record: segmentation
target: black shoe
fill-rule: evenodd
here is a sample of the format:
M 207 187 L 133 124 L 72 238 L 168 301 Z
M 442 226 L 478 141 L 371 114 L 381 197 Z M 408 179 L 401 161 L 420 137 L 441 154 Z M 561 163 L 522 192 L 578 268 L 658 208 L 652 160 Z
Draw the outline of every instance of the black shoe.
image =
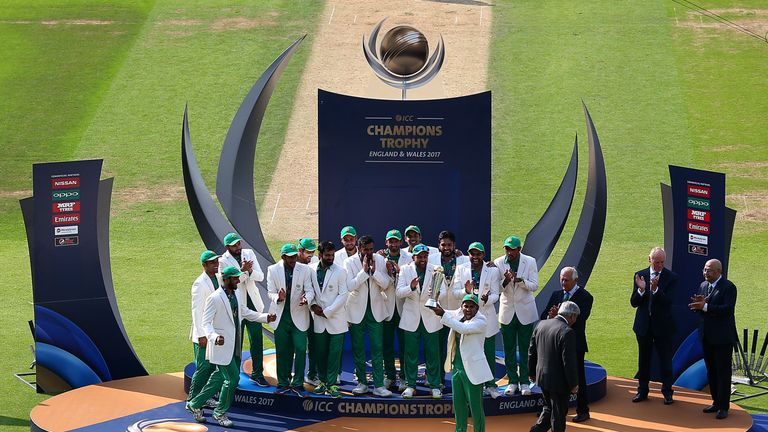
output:
M 710 405 L 705 408 L 701 410 L 705 413 L 714 413 L 718 411 L 718 409 L 717 407 L 713 405 Z
M 590 419 L 590 414 L 588 413 L 580 413 L 573 417 L 572 421 L 576 423 L 579 423 L 584 422 Z
M 674 403 L 674 401 L 672 397 L 672 395 L 664 395 L 663 405 L 670 405 Z
M 290 391 L 290 387 L 284 386 L 277 386 L 275 391 L 274 392 L 275 394 L 279 394 L 283 395 L 288 393 Z
M 256 378 L 252 377 L 248 378 L 257 385 L 261 387 L 265 387 L 269 386 L 269 385 L 265 378 L 263 376 Z
M 726 410 L 721 409 L 719 410 L 718 410 L 716 415 L 716 419 L 724 419 L 728 417 L 728 411 Z
M 306 397 L 303 390 L 304 390 L 303 387 L 294 386 L 289 388 L 289 394 L 295 395 L 301 397 Z
M 648 398 L 647 394 L 638 392 L 633 398 L 631 402 L 636 403 L 647 400 Z

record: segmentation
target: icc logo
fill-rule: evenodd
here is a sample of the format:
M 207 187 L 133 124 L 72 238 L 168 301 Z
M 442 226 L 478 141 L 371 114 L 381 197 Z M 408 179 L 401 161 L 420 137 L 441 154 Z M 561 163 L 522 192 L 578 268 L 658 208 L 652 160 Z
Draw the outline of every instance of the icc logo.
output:
M 323 401 L 319 401 L 305 400 L 303 403 L 303 408 L 306 412 L 310 412 L 314 411 L 319 412 L 333 412 L 333 402 Z

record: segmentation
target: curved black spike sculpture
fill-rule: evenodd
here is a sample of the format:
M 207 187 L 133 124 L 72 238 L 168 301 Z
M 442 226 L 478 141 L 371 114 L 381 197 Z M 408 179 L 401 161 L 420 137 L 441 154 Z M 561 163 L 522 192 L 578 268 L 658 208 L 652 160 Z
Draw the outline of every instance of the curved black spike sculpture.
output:
M 597 133 L 586 105 L 582 104 L 587 125 L 587 132 L 589 148 L 589 164 L 587 188 L 582 209 L 577 226 L 570 244 L 565 254 L 545 286 L 540 292 L 536 299 L 537 307 L 541 310 L 545 307 L 553 291 L 560 289 L 559 274 L 562 268 L 568 266 L 573 266 L 577 268 L 579 275 L 579 285 L 585 287 L 598 256 L 604 231 L 607 208 L 607 184 L 604 160 Z
M 527 234 L 522 252 L 536 259 L 537 268 L 541 269 L 546 262 L 560 237 L 568 218 L 575 193 L 578 170 L 578 137 L 576 136 L 574 142 L 571 159 L 565 175 L 556 193 L 545 212 L 536 224 Z
M 222 149 L 217 174 L 216 194 L 225 214 L 235 229 L 259 256 L 260 263 L 264 269 L 264 264 L 274 262 L 266 244 L 259 222 L 254 195 L 253 181 L 255 152 L 259 131 L 268 102 L 283 71 L 298 46 L 307 35 L 304 35 L 287 48 L 265 71 L 251 89 L 233 118 Z
M 188 111 L 186 106 L 184 113 L 181 145 L 182 149 L 182 164 L 185 189 L 190 209 L 201 239 L 207 248 L 221 254 L 225 249 L 222 239 L 228 233 L 235 230 L 221 214 L 205 184 L 197 165 L 192 146 L 188 123 Z

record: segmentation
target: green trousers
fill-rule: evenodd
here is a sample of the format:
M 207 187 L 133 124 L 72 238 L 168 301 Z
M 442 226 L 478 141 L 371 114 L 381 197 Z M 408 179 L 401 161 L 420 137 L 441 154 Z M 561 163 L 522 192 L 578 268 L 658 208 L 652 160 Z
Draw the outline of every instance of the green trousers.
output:
M 495 335 L 490 337 L 485 338 L 484 345 L 484 350 L 485 356 L 492 374 L 495 378 L 485 383 L 485 387 L 498 387 L 496 383 L 495 376 L 495 370 L 496 365 L 495 358 Z
M 308 363 L 308 367 L 307 376 L 310 378 L 318 378 L 318 369 L 316 347 L 315 348 L 316 340 L 316 335 L 314 331 L 314 322 L 313 315 L 310 311 L 310 321 L 309 326 L 307 332 L 308 346 L 307 351 Z
M 209 380 L 211 376 L 216 370 L 215 366 L 208 362 L 205 357 L 206 349 L 202 347 L 200 347 L 198 343 L 193 343 L 194 355 L 195 371 L 192 377 L 187 401 L 191 401 L 202 389 Z M 218 379 L 221 383 L 221 377 L 217 378 Z
M 202 408 L 206 401 L 220 391 L 218 405 L 214 410 L 215 415 L 220 416 L 226 413 L 230 407 L 234 399 L 235 391 L 239 383 L 240 361 L 240 357 L 234 355 L 231 361 L 228 365 L 216 365 L 216 370 L 202 389 L 193 399 L 189 401 L 189 405 L 195 408 Z
M 383 322 L 383 353 L 385 372 L 385 376 L 394 382 L 397 378 L 397 369 L 395 365 L 395 336 L 397 336 L 397 355 L 401 362 L 401 379 L 403 378 L 402 369 L 404 363 L 403 356 L 405 343 L 403 330 L 399 328 L 400 316 L 395 308 L 394 314 L 391 320 Z
M 313 333 L 314 345 L 316 360 L 317 376 L 320 381 L 327 386 L 336 385 L 337 378 L 340 372 L 341 362 L 341 353 L 343 348 L 345 333 L 337 334 L 331 334 L 326 331 L 319 333 Z
M 440 364 L 442 368 L 445 363 L 447 355 L 447 346 L 448 336 L 450 332 L 450 327 L 446 326 L 443 326 L 440 331 L 439 337 L 440 337 L 439 343 L 440 353 Z
M 533 323 L 526 325 L 521 324 L 516 314 L 508 325 L 501 324 L 501 331 L 504 349 L 505 365 L 510 384 L 530 385 L 528 375 L 527 353 L 533 329 Z M 520 361 L 518 362 L 518 351 L 520 354 Z M 518 371 L 518 365 L 519 363 L 519 374 Z
M 244 330 L 241 334 L 247 333 L 250 345 L 250 353 L 252 361 L 252 372 L 250 376 L 254 379 L 263 378 L 263 341 L 262 324 L 257 322 L 252 322 L 247 320 L 243 320 L 243 324 Z M 250 305 L 250 299 L 248 301 Z
M 359 383 L 367 383 L 366 370 L 365 342 L 364 334 L 367 330 L 372 362 L 372 370 L 374 387 L 379 387 L 383 386 L 383 378 L 384 374 L 383 361 L 383 322 L 377 322 L 373 316 L 369 303 L 362 321 L 358 324 L 350 324 L 350 330 L 351 342 L 356 375 Z
M 431 388 L 439 388 L 442 383 L 444 374 L 441 373 L 441 368 L 439 362 L 439 331 L 431 333 L 427 332 L 421 320 L 418 327 L 415 332 L 411 332 L 405 331 L 405 370 L 406 384 L 408 387 L 415 388 L 416 384 L 420 346 L 420 339 L 424 340 L 424 347 L 427 379 Z
M 281 387 L 303 387 L 304 374 L 306 363 L 307 337 L 307 332 L 297 329 L 291 318 L 290 313 L 282 315 L 280 322 L 274 333 L 274 339 L 276 355 L 276 363 L 277 385 Z M 291 378 L 291 373 L 293 369 L 293 378 Z M 289 305 L 284 306 L 287 309 Z
M 467 432 L 468 415 L 471 414 L 473 420 L 474 432 L 485 432 L 485 422 L 482 398 L 483 388 L 482 384 L 475 385 L 470 382 L 464 370 L 458 370 L 454 368 L 452 375 L 452 393 L 456 425 L 455 432 Z

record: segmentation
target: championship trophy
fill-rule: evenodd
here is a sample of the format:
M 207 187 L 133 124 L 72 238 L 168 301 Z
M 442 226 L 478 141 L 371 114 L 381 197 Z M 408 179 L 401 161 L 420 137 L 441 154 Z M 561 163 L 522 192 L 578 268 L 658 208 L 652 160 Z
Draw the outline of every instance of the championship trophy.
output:
M 445 280 L 444 269 L 438 265 L 434 270 L 433 276 L 430 287 L 430 298 L 426 301 L 425 306 L 429 308 L 434 308 L 438 305 L 437 300 L 439 296 L 442 285 Z

